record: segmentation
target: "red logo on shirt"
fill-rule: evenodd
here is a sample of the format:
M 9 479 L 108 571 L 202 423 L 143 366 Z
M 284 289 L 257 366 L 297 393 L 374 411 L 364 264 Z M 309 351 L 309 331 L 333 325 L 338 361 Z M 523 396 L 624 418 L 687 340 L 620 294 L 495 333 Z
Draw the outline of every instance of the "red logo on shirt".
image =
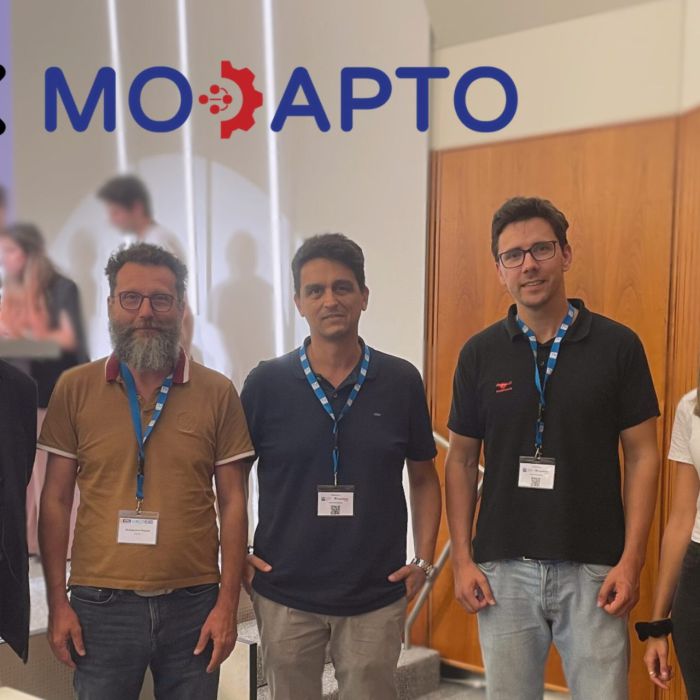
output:
M 501 393 L 509 391 L 512 391 L 512 381 L 505 382 L 496 382 L 496 393 Z

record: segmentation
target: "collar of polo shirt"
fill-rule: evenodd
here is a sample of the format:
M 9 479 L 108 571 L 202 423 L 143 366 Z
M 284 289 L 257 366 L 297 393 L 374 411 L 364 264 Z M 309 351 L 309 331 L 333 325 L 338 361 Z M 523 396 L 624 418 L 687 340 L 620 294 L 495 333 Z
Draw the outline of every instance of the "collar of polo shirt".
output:
M 173 374 L 173 384 L 183 384 L 188 382 L 190 377 L 190 361 L 186 352 L 181 347 L 179 355 Z M 113 382 L 118 380 L 120 376 L 120 363 L 118 358 L 113 354 L 107 358 L 105 365 L 105 380 L 108 382 Z
M 573 298 L 568 301 L 578 310 L 578 314 L 575 319 L 565 337 L 563 342 L 576 342 L 582 340 L 587 337 L 590 331 L 592 316 L 581 299 Z M 525 338 L 516 320 L 517 312 L 517 306 L 514 304 L 509 307 L 507 317 L 502 321 L 512 341 L 518 338 Z

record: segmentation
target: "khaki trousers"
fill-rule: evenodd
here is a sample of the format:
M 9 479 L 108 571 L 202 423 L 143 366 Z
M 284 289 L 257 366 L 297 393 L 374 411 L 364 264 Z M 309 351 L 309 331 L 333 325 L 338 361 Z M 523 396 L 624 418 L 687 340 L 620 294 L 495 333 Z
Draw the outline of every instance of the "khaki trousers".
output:
M 406 607 L 405 597 L 383 608 L 364 614 L 346 617 L 315 614 L 283 606 L 254 593 L 253 603 L 260 633 L 263 665 L 272 700 L 320 700 L 322 696 L 322 676 L 328 645 L 339 688 L 339 700 L 394 700 L 398 697 L 394 677 L 400 652 Z

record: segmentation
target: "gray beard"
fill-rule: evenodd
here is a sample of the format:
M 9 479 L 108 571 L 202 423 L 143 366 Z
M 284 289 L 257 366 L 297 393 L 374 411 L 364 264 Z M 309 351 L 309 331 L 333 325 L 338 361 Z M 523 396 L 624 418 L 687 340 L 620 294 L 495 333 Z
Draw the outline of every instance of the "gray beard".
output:
M 114 353 L 118 359 L 128 365 L 130 369 L 138 371 L 168 371 L 176 364 L 179 354 L 181 327 L 180 323 L 170 326 L 156 326 L 161 332 L 154 336 L 139 338 L 132 327 L 120 325 L 109 319 L 109 330 Z

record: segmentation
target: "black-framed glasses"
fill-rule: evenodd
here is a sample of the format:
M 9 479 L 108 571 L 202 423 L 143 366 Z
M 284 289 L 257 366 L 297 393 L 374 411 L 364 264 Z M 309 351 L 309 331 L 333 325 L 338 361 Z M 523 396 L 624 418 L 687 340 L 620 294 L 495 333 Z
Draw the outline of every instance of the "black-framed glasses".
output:
M 524 263 L 526 254 L 529 253 L 535 261 L 543 261 L 553 258 L 555 254 L 558 241 L 555 240 L 551 241 L 545 241 L 537 242 L 528 249 L 514 248 L 498 254 L 498 258 L 504 268 L 513 268 L 521 266 Z
M 133 311 L 139 310 L 142 304 L 144 299 L 149 299 L 151 307 L 154 312 L 167 312 L 171 310 L 175 299 L 172 295 L 164 293 L 158 293 L 150 295 L 145 295 L 137 292 L 129 291 L 119 293 L 118 297 L 121 306 L 124 310 Z

